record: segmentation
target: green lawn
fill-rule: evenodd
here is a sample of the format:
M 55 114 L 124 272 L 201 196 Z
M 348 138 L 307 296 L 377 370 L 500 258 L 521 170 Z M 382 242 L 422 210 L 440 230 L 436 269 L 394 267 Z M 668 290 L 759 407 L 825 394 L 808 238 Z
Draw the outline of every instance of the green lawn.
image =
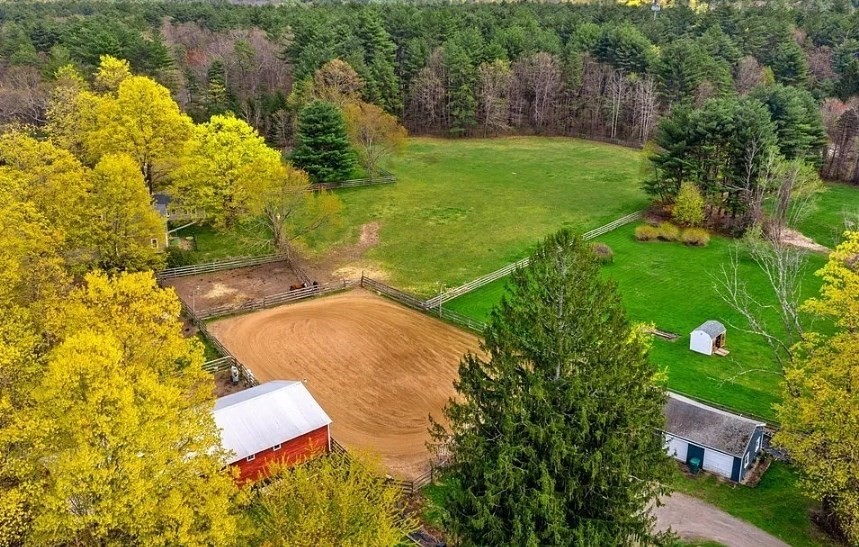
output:
M 305 246 L 310 254 L 322 255 L 336 245 L 358 242 L 363 224 L 376 221 L 380 223 L 379 242 L 367 251 L 364 261 L 388 274 L 393 285 L 425 295 L 436 294 L 439 282 L 450 288 L 526 256 L 537 240 L 566 225 L 585 232 L 643 207 L 648 203 L 638 181 L 640 153 L 633 149 L 569 138 L 515 137 L 496 139 L 457 139 L 411 138 L 404 154 L 389 161 L 386 167 L 399 178 L 395 184 L 335 191 L 344 203 L 342 228 L 331 234 L 310 237 Z M 196 235 L 198 249 L 189 259 L 196 263 L 232 256 L 246 256 L 266 253 L 267 249 L 254 243 L 260 239 L 253 230 L 240 229 L 219 233 L 208 227 L 194 227 L 180 231 L 179 236 Z
M 800 231 L 820 244 L 833 248 L 839 241 L 845 227 L 845 220 L 850 221 L 855 227 L 859 219 L 859 187 L 841 184 L 828 184 L 826 190 L 817 197 L 815 202 L 811 207 L 806 217 L 799 222 Z
M 196 250 L 187 254 L 190 263 L 203 263 L 221 259 L 251 256 L 258 256 L 271 253 L 271 248 L 263 243 L 267 240 L 261 233 L 261 226 L 257 224 L 246 226 L 239 226 L 230 230 L 217 231 L 211 225 L 192 225 L 175 232 L 170 236 L 184 238 L 193 237 L 196 241 Z
M 678 472 L 671 485 L 673 489 L 704 500 L 720 508 L 731 515 L 746 521 L 794 546 L 801 547 L 807 546 L 836 545 L 815 528 L 809 513 L 816 504 L 800 491 L 797 482 L 797 474 L 793 468 L 783 463 L 774 462 L 755 488 L 731 484 L 718 480 L 712 475 L 704 474 L 691 478 Z
M 743 319 L 718 297 L 713 284 L 722 266 L 728 263 L 734 241 L 714 236 L 708 247 L 700 248 L 665 242 L 637 242 L 633 236 L 635 225 L 629 225 L 598 239 L 614 249 L 614 263 L 604 267 L 605 274 L 616 281 L 629 314 L 634 320 L 653 323 L 660 329 L 680 334 L 680 338 L 672 343 L 655 337 L 652 354 L 656 363 L 669 369 L 669 388 L 771 420 L 774 416 L 772 405 L 777 401 L 780 377 L 777 366 L 768 347 L 759 337 L 745 333 L 731 325 L 745 326 Z M 720 320 L 728 326 L 727 347 L 731 353 L 726 357 L 708 357 L 691 352 L 688 348 L 690 331 L 709 318 Z M 501 280 L 449 302 L 448 308 L 485 321 L 491 308 L 500 300 L 506 280 Z M 764 301 L 772 301 L 764 276 L 751 260 L 741 260 L 741 270 L 751 292 Z M 816 293 L 820 283 L 812 273 L 824 264 L 825 257 L 813 254 L 809 260 L 803 292 L 805 297 Z M 750 369 L 762 369 L 756 372 L 739 374 Z
M 647 201 L 638 184 L 639 152 L 621 147 L 567 138 L 519 138 L 456 140 L 412 138 L 405 154 L 390 161 L 387 167 L 399 178 L 397 184 L 337 191 L 343 201 L 347 229 L 341 238 L 355 241 L 364 222 L 380 221 L 380 241 L 366 256 L 377 263 L 396 286 L 427 295 L 436 293 L 438 281 L 452 287 L 525 256 L 539 238 L 566 225 L 586 231 L 645 206 Z

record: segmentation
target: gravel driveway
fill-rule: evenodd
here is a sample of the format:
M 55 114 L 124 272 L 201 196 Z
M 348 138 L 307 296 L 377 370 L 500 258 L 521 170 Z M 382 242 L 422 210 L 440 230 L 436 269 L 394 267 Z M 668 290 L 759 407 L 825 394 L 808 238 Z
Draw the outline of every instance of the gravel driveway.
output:
M 657 519 L 657 529 L 664 530 L 670 528 L 683 539 L 692 540 L 707 540 L 716 541 L 730 547 L 788 547 L 786 543 L 742 520 L 736 518 L 708 503 L 681 493 L 675 493 L 663 500 L 664 506 L 655 509 L 654 513 Z

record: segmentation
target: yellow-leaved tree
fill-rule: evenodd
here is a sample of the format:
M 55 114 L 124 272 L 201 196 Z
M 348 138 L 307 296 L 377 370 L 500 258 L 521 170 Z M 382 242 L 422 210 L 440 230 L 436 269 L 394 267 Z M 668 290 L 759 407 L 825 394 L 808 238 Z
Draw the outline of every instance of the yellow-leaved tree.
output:
M 401 545 L 407 536 L 417 528 L 415 521 L 403 514 L 402 492 L 396 487 L 387 483 L 378 462 L 366 456 L 357 455 L 349 456 L 335 453 L 326 457 L 313 459 L 290 468 L 278 467 L 273 470 L 271 483 L 264 489 L 255 491 L 252 510 L 256 517 L 252 523 L 252 535 L 262 544 L 274 547 L 320 547 Z
M 314 232 L 325 232 L 339 227 L 342 202 L 330 191 L 311 191 L 309 179 L 305 172 L 290 166 L 284 166 L 283 175 L 278 178 L 252 178 L 249 183 L 249 210 L 253 218 L 262 223 L 265 232 L 270 235 L 270 243 L 274 251 L 287 254 L 291 253 L 294 242 Z
M 793 358 L 785 370 L 783 402 L 776 407 L 782 425 L 773 442 L 785 448 L 803 473 L 802 485 L 809 494 L 822 503 L 826 515 L 846 536 L 850 544 L 859 544 L 859 232 L 848 232 L 843 242 L 830 255 L 827 264 L 816 273 L 824 280 L 819 296 L 804 303 L 805 310 L 819 317 L 830 319 L 836 326 L 833 334 L 807 333 L 795 349 Z
M 94 240 L 98 255 L 98 264 L 103 269 L 111 271 L 121 270 L 130 271 L 158 269 L 164 265 L 164 255 L 160 250 L 166 243 L 166 225 L 160 214 L 154 208 L 143 177 L 133 159 L 125 154 L 106 154 L 101 159 L 92 172 L 93 191 L 92 200 L 96 217 L 93 224 Z
M 1 532 L 14 543 L 41 545 L 92 545 L 117 544 L 170 545 L 229 545 L 234 541 L 236 522 L 233 500 L 237 488 L 223 465 L 223 454 L 211 412 L 213 397 L 210 377 L 200 368 L 204 357 L 199 343 L 182 337 L 178 302 L 172 291 L 158 288 L 151 273 L 123 274 L 112 278 L 100 273 L 90 273 L 56 310 L 45 334 L 56 341 L 22 408 L 13 408 L 0 425 L 0 440 L 3 508 L 10 510 L 15 519 Z
M 102 92 L 113 93 L 117 91 L 121 83 L 132 76 L 130 64 L 125 60 L 106 55 L 100 56 L 100 63 L 94 78 L 94 86 L 97 90 Z
M 380 162 L 391 155 L 402 151 L 407 141 L 407 131 L 399 123 L 396 118 L 375 105 L 358 101 L 347 104 L 344 108 L 344 116 L 350 141 L 358 153 L 360 161 L 373 177 L 378 173 Z
M 18 201 L 31 203 L 40 214 L 61 232 L 64 245 L 62 251 L 69 264 L 88 263 L 92 257 L 90 253 L 93 237 L 91 230 L 93 215 L 90 198 L 92 187 L 89 170 L 85 168 L 74 155 L 48 141 L 39 141 L 18 129 L 0 134 L 0 176 L 6 180 L 6 188 Z
M 186 145 L 181 167 L 174 172 L 175 183 L 174 194 L 191 206 L 205 209 L 219 227 L 231 227 L 247 214 L 251 186 L 266 186 L 287 176 L 286 169 L 278 152 L 268 147 L 256 130 L 245 122 L 230 115 L 214 115 L 207 123 L 196 126 L 193 136 Z
M 86 148 L 92 157 L 99 158 L 108 153 L 125 153 L 132 157 L 138 165 L 150 192 L 154 192 L 165 174 L 176 166 L 177 158 L 185 143 L 191 135 L 193 126 L 191 119 L 180 110 L 167 88 L 145 76 L 128 76 L 119 82 L 115 95 L 104 95 L 97 104 L 97 128 L 86 137 Z

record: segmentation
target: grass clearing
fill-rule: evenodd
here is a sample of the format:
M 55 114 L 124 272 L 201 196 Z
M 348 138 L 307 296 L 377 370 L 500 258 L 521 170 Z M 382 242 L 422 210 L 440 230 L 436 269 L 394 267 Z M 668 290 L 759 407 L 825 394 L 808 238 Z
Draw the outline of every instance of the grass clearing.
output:
M 709 474 L 703 474 L 693 477 L 677 472 L 670 486 L 675 490 L 696 497 L 714 505 L 735 517 L 746 521 L 792 545 L 799 547 L 809 547 L 836 544 L 817 529 L 810 517 L 810 512 L 817 504 L 802 493 L 797 484 L 798 476 L 794 468 L 782 462 L 773 462 L 759 484 L 754 488 L 724 482 Z
M 799 222 L 799 230 L 805 235 L 823 245 L 831 248 L 837 245 L 846 226 L 845 221 L 851 223 L 854 229 L 859 221 L 859 187 L 843 184 L 828 184 L 825 191 L 818 196 L 808 212 L 807 216 Z
M 388 274 L 394 285 L 426 295 L 436 294 L 439 282 L 451 287 L 489 272 L 527 255 L 540 238 L 566 225 L 585 231 L 647 206 L 647 199 L 638 182 L 640 151 L 570 138 L 513 137 L 494 139 L 455 139 L 411 138 L 404 154 L 389 161 L 386 167 L 399 178 L 395 184 L 339 190 L 335 193 L 344 201 L 342 228 L 333 234 L 311 235 L 305 243 L 309 253 L 322 256 L 335 245 L 356 243 L 364 223 L 380 222 L 379 242 L 362 257 Z M 266 249 L 252 245 L 258 234 L 239 229 L 221 233 L 204 226 L 184 229 L 178 235 L 196 235 L 198 249 L 191 258 L 196 263 L 232 256 L 245 256 L 264 253 Z
M 668 368 L 670 389 L 724 405 L 743 413 L 756 415 L 771 421 L 774 417 L 773 405 L 778 399 L 780 377 L 778 367 L 769 348 L 761 338 L 741 331 L 738 327 L 745 327 L 743 319 L 718 297 L 714 285 L 723 265 L 728 265 L 734 242 L 723 237 L 713 237 L 708 247 L 690 247 L 679 243 L 659 242 L 637 242 L 634 237 L 635 225 L 629 225 L 597 239 L 614 250 L 614 263 L 603 266 L 604 273 L 616 281 L 630 317 L 635 320 L 655 324 L 659 329 L 680 334 L 680 339 L 671 342 L 655 337 L 652 352 L 655 363 Z M 708 319 L 718 319 L 728 326 L 727 347 L 731 353 L 727 357 L 705 356 L 688 350 L 690 331 Z M 479 320 L 486 320 L 491 309 L 502 297 L 506 280 L 503 279 L 447 303 L 449 308 Z M 750 259 L 741 259 L 741 272 L 751 292 L 764 301 L 774 301 L 764 275 Z M 810 255 L 803 288 L 803 298 L 816 294 L 820 281 L 812 274 L 826 262 L 822 255 Z M 773 313 L 768 318 L 773 326 L 778 327 Z

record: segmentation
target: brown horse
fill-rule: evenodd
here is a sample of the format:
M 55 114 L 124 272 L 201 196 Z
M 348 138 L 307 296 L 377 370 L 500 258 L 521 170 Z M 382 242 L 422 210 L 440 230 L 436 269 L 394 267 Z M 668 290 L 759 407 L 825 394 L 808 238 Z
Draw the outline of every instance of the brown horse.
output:
M 290 285 L 289 290 L 292 291 L 307 288 L 307 283 L 305 282 L 303 283 Z

